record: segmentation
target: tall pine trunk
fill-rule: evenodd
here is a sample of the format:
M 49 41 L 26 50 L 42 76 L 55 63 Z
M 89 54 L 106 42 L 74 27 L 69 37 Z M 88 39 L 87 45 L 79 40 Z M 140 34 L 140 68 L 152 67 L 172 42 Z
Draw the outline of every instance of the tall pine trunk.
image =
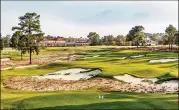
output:
M 31 58 L 32 54 L 32 50 L 30 46 L 30 64 L 32 64 Z
M 171 51 L 173 47 L 173 43 L 171 43 Z
M 139 45 L 139 41 L 137 41 L 137 49 Z
M 169 42 L 169 52 L 171 49 L 171 42 Z
M 21 61 L 23 59 L 22 56 L 22 49 L 21 52 Z
M 169 48 L 168 46 L 170 52 L 170 43 L 168 44 Z

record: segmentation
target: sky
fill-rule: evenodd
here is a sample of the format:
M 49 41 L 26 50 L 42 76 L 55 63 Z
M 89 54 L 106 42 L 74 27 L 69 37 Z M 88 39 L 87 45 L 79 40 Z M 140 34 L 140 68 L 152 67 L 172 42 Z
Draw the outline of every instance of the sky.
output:
M 100 36 L 111 35 L 116 36 L 120 34 L 125 35 L 128 33 L 131 28 L 137 25 L 143 25 L 145 29 L 144 31 L 150 33 L 164 33 L 166 28 L 170 23 L 178 29 L 178 1 L 1 1 L 1 32 L 3 37 L 8 34 L 12 35 L 13 31 L 10 29 L 14 26 L 17 26 L 18 22 L 19 22 L 18 17 L 23 15 L 27 12 L 35 12 L 40 15 L 41 30 L 47 35 L 69 37 L 69 36 L 76 37 L 85 37 L 91 32 L 97 32 Z

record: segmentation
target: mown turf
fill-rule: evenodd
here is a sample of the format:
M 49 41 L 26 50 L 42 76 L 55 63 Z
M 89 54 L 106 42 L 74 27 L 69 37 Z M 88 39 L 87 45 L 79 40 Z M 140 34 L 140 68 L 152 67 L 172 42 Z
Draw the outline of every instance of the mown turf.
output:
M 23 69 L 19 69 L 3 71 L 1 73 L 2 78 L 1 83 L 9 76 L 30 76 L 44 74 L 57 71 L 64 69 L 79 67 L 86 68 L 98 68 L 102 69 L 102 74 L 98 75 L 101 77 L 112 77 L 112 76 L 126 73 L 134 75 L 138 77 L 148 77 L 146 78 L 157 77 L 164 79 L 173 78 L 178 76 L 178 61 L 167 63 L 149 63 L 149 60 L 155 59 L 168 58 L 177 58 L 179 54 L 171 52 L 151 52 L 135 50 L 121 50 L 114 47 L 89 47 L 60 47 L 56 48 L 52 47 L 41 50 L 41 54 L 48 54 L 58 52 L 62 52 L 66 51 L 70 53 L 70 52 L 74 51 L 79 54 L 85 50 L 84 57 L 90 57 L 89 59 L 81 60 L 74 61 L 69 63 L 54 63 L 42 66 Z M 50 109 L 177 109 L 178 107 L 178 94 L 141 94 L 131 93 L 111 92 L 107 92 L 103 93 L 105 97 L 104 99 L 99 99 L 97 89 L 77 91 L 55 92 L 32 92 L 16 90 L 2 88 L 2 94 L 1 98 L 2 100 L 1 107 L 5 109 L 9 108 L 26 109 L 43 109 L 41 108 Z M 13 54 L 8 54 L 9 57 L 16 59 L 20 58 L 17 51 L 13 51 Z M 137 58 L 133 59 L 129 57 L 134 55 L 145 55 L 145 57 Z M 122 60 L 121 57 L 128 57 L 127 59 Z M 98 55 L 100 57 L 92 57 Z M 28 53 L 25 57 L 28 58 Z M 35 58 L 39 57 L 34 55 Z
M 27 92 L 14 90 L 10 92 L 8 90 L 4 90 L 8 92 L 2 95 L 11 95 L 7 98 L 2 97 L 2 108 L 26 109 L 177 109 L 178 105 L 177 94 L 168 94 L 164 95 L 160 94 L 143 94 L 131 93 L 111 92 L 96 92 L 96 90 L 78 91 L 54 92 L 44 93 L 46 92 L 39 93 L 31 92 Z M 98 97 L 98 93 L 104 95 L 104 99 L 99 99 Z

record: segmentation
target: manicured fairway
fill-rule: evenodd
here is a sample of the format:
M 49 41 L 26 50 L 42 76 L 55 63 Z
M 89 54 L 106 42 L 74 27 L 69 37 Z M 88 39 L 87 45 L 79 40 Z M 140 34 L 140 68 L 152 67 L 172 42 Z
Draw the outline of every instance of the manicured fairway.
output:
M 81 51 L 82 52 L 86 52 L 83 57 L 87 57 L 89 58 L 84 60 L 80 59 L 72 62 L 54 63 L 38 67 L 2 71 L 1 74 L 2 80 L 0 85 L 9 76 L 30 76 L 44 74 L 64 69 L 77 67 L 88 68 L 98 68 L 102 69 L 102 74 L 99 75 L 99 77 L 112 77 L 112 76 L 126 73 L 134 75 L 138 77 L 144 77 L 148 78 L 155 77 L 165 77 L 165 78 L 178 76 L 178 61 L 166 63 L 149 63 L 149 60 L 167 58 L 177 58 L 179 53 L 167 52 L 151 52 L 139 50 L 125 50 L 117 49 L 114 47 L 92 47 L 65 47 L 51 48 L 47 48 L 41 51 L 41 54 L 46 54 L 58 52 L 59 53 L 76 51 L 75 52 L 82 55 Z M 15 90 L 2 88 L 1 95 L 2 101 L 2 108 L 12 108 L 25 109 L 23 108 L 32 109 L 37 109 L 41 108 L 52 109 L 81 109 L 118 109 L 178 109 L 178 94 L 145 94 L 113 92 L 99 92 L 104 94 L 104 99 L 98 99 L 98 91 L 96 87 L 89 90 L 74 91 L 52 92 L 34 92 Z M 13 55 L 19 53 L 14 50 L 12 55 L 3 53 L 4 56 L 9 56 L 15 59 L 20 56 Z M 131 59 L 132 58 L 122 59 L 120 58 L 124 57 L 134 56 L 136 55 L 145 55 L 144 57 Z M 28 55 L 25 55 L 25 58 L 28 58 Z M 34 59 L 35 58 L 39 57 L 34 55 Z M 98 57 L 92 57 L 98 55 Z
M 98 96 L 98 92 L 94 91 L 96 90 L 79 91 L 59 92 L 39 93 L 10 90 L 5 90 L 2 99 L 2 107 L 5 108 L 27 109 L 37 109 L 41 108 L 50 109 L 160 109 L 177 109 L 178 105 L 177 94 L 169 94 L 165 95 L 161 94 L 142 94 L 130 93 L 110 92 L 99 92 L 104 95 L 104 99 L 99 99 Z

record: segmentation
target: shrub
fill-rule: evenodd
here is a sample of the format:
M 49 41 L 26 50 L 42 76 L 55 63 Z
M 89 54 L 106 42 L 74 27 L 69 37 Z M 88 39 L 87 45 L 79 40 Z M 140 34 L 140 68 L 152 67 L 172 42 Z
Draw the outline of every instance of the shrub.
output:
M 70 75 L 70 73 L 66 73 L 63 75 Z

